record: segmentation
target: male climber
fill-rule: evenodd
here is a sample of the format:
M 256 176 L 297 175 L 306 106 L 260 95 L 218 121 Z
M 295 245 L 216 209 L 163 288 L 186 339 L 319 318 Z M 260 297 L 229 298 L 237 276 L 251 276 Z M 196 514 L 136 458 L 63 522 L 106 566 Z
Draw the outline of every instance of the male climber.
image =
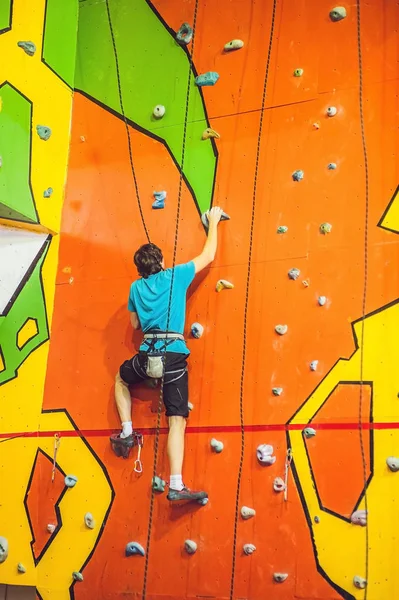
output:
M 214 259 L 217 247 L 217 228 L 224 212 L 218 207 L 214 207 L 207 213 L 208 227 L 208 235 L 201 254 L 189 262 L 165 270 L 164 260 L 161 250 L 154 244 L 146 244 L 140 247 L 134 255 L 134 259 L 140 278 L 131 285 L 128 304 L 131 323 L 135 330 L 142 329 L 144 337 L 138 353 L 122 364 L 115 380 L 115 399 L 122 425 L 121 435 L 110 437 L 114 451 L 120 446 L 131 449 L 134 439 L 131 416 L 131 398 L 128 386 L 152 378 L 161 378 L 164 369 L 163 399 L 169 424 L 167 450 L 170 466 L 170 478 L 168 500 L 200 500 L 207 497 L 207 493 L 202 491 L 191 491 L 183 484 L 182 469 L 184 454 L 184 438 L 188 408 L 188 384 L 187 361 L 189 354 L 183 335 L 185 322 L 186 300 L 187 290 L 196 275 L 210 264 Z

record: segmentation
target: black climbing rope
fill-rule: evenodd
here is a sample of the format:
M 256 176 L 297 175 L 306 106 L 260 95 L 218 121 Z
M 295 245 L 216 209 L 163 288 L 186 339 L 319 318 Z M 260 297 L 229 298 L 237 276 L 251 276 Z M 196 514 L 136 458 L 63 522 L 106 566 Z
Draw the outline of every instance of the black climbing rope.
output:
M 127 137 L 129 154 L 130 165 L 134 183 L 137 201 L 144 231 L 148 242 L 150 243 L 150 236 L 145 221 L 140 198 L 137 178 L 134 166 L 130 132 L 128 122 L 125 114 L 123 100 L 121 85 L 119 65 L 119 61 L 116 46 L 114 33 L 109 5 L 109 0 L 105 0 L 106 7 L 109 26 L 112 42 L 115 62 L 117 79 L 118 90 L 120 106 L 121 111 L 125 125 Z
M 166 331 L 169 330 L 171 307 L 174 279 L 174 269 L 176 262 L 180 217 L 182 191 L 183 189 L 183 173 L 185 156 L 187 133 L 188 116 L 191 90 L 191 83 L 195 37 L 199 0 L 195 0 L 192 31 L 191 52 L 188 53 L 189 60 L 185 109 L 182 143 L 182 150 L 181 161 L 179 171 L 179 183 L 177 200 L 176 220 L 173 253 L 171 283 L 168 304 Z M 166 339 L 163 351 L 164 368 L 160 388 L 160 393 L 158 405 L 156 429 L 154 441 L 154 454 L 152 482 L 157 474 L 157 466 L 159 450 L 159 443 L 161 419 L 161 414 L 163 402 L 163 390 L 165 374 L 166 350 Z M 142 594 L 142 600 L 146 600 L 147 589 L 148 573 L 150 554 L 155 491 L 152 485 L 150 502 L 148 528 L 146 546 L 146 550 Z
M 244 410 L 243 402 L 244 398 L 244 387 L 247 345 L 247 324 L 252 261 L 253 241 L 253 237 L 255 218 L 261 145 L 267 89 L 274 34 L 277 4 L 278 0 L 274 0 L 272 8 L 271 23 L 267 56 L 264 79 L 257 144 L 252 202 L 250 233 L 248 256 L 243 325 L 243 336 L 242 365 L 240 383 L 240 397 L 239 401 L 240 413 L 241 449 L 237 481 L 233 538 L 232 569 L 230 587 L 230 600 L 233 600 L 234 593 L 236 558 L 237 536 L 239 513 L 240 494 L 245 447 Z
M 362 461 L 364 486 L 364 501 L 366 516 L 365 536 L 366 540 L 365 557 L 365 572 L 366 586 L 364 590 L 364 600 L 368 599 L 369 550 L 368 500 L 367 493 L 368 478 L 367 473 L 367 463 L 364 440 L 364 435 L 362 423 L 363 403 L 364 398 L 363 393 L 364 361 L 364 340 L 367 296 L 368 284 L 368 234 L 369 212 L 369 175 L 368 158 L 364 120 L 363 95 L 363 63 L 361 43 L 361 11 L 360 0 L 357 0 L 356 4 L 357 12 L 357 38 L 358 58 L 359 80 L 359 108 L 361 132 L 363 159 L 364 159 L 365 193 L 365 218 L 364 241 L 364 277 L 362 301 L 361 339 L 360 350 L 360 386 L 358 412 L 358 420 L 360 444 Z

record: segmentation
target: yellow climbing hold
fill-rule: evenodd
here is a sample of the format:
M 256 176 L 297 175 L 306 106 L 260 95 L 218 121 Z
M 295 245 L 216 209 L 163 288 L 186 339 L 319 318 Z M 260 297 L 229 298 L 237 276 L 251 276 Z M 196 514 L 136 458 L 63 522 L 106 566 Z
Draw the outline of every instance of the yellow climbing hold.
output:
M 211 128 L 206 128 L 208 129 L 205 129 L 202 135 L 202 139 L 204 140 L 212 138 L 220 139 L 221 136 L 216 131 Z
M 216 291 L 219 292 L 223 290 L 224 289 L 233 289 L 234 287 L 234 285 L 230 282 L 226 280 L 222 280 L 222 279 L 218 281 L 216 285 Z

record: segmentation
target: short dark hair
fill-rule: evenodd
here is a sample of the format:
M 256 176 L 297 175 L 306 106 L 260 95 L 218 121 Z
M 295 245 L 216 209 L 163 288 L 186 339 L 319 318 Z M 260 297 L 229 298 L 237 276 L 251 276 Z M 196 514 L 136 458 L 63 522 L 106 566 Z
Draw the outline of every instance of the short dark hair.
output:
M 151 275 L 160 272 L 162 268 L 163 255 L 159 247 L 152 243 L 148 243 L 141 246 L 134 255 L 134 262 L 137 268 L 139 275 L 144 278 L 147 278 Z

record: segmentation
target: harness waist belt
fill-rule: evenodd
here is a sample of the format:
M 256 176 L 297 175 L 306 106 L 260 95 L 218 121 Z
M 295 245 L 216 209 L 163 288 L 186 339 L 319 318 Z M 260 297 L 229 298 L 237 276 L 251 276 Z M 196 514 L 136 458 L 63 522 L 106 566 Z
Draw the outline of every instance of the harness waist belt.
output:
M 144 340 L 148 340 L 151 339 L 155 340 L 160 339 L 160 340 L 164 339 L 179 340 L 185 341 L 183 335 L 178 333 L 166 332 L 160 332 L 158 333 L 145 333 L 144 336 Z

